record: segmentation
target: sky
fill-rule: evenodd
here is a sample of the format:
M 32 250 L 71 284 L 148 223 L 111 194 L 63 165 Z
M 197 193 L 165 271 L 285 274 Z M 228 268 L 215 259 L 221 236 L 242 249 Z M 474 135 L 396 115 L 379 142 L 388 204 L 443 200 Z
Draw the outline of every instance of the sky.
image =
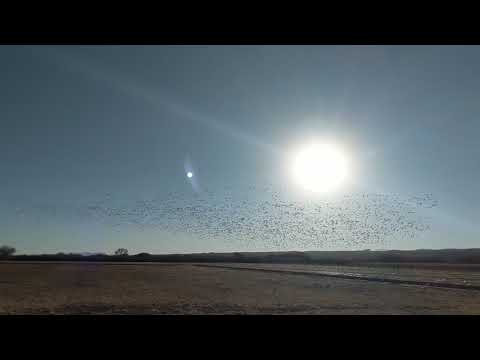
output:
M 351 174 L 336 198 L 379 193 L 406 198 L 429 193 L 439 205 L 421 210 L 430 228 L 407 237 L 398 234 L 384 243 L 303 243 L 308 250 L 380 248 L 402 249 L 478 247 L 479 231 L 475 224 L 480 214 L 480 148 L 477 143 L 480 133 L 480 46 L 48 46 L 34 46 L 0 46 L 0 243 L 16 247 L 19 253 L 41 253 L 95 251 L 111 253 L 118 247 L 125 247 L 132 252 L 170 253 L 226 251 L 296 250 L 298 243 L 287 238 L 280 244 L 272 240 L 238 241 L 236 231 L 201 237 L 168 224 L 144 227 L 125 225 L 125 216 L 109 215 L 106 222 L 89 212 L 89 206 L 108 200 L 118 209 L 131 208 L 139 201 L 156 201 L 161 204 L 173 193 L 187 203 L 204 194 L 223 196 L 222 204 L 265 200 L 267 188 L 296 200 L 319 203 L 332 200 L 332 195 L 313 194 L 292 184 L 288 163 L 292 151 L 313 140 L 327 138 L 340 146 L 349 157 Z M 209 196 L 205 203 L 216 207 L 218 221 L 219 205 Z M 217 222 L 202 233 L 225 226 Z M 194 174 L 190 180 L 186 175 L 189 170 Z M 225 201 L 225 194 L 236 199 Z M 245 195 L 244 188 L 254 189 Z

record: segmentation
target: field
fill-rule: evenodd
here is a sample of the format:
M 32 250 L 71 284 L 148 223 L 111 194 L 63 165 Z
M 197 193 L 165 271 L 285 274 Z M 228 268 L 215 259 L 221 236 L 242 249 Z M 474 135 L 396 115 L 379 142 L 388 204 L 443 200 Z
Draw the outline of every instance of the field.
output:
M 307 265 L 251 264 L 191 264 L 85 263 L 5 263 L 0 263 L 0 314 L 480 314 L 480 291 L 469 289 L 452 289 L 326 277 L 313 274 L 297 274 L 283 271 L 330 271 L 382 275 L 399 278 L 418 279 L 446 279 L 450 282 L 477 284 L 480 272 L 452 270 L 438 269 L 422 269 L 418 270 L 395 268 L 341 267 L 311 267 Z M 271 272 L 252 269 L 254 267 L 280 271 Z M 236 267 L 251 267 L 247 271 Z

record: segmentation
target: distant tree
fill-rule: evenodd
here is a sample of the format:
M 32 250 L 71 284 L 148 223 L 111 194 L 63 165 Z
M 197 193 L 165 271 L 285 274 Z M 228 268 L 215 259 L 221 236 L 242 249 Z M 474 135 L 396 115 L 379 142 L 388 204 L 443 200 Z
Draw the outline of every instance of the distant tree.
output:
M 7 246 L 5 245 L 0 247 L 0 257 L 7 257 L 13 255 L 16 251 L 17 250 L 13 247 Z
M 150 256 L 150 254 L 145 252 L 143 252 L 136 255 L 137 256 L 142 257 L 146 257 Z
M 128 254 L 128 250 L 124 248 L 120 248 L 116 250 L 114 254 L 117 256 L 127 256 Z

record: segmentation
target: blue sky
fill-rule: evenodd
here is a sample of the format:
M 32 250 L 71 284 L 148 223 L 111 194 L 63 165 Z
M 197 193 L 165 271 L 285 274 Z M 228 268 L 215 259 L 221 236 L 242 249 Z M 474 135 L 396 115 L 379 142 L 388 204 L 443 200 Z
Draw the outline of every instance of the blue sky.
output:
M 127 247 L 133 252 L 180 252 L 254 250 L 273 250 L 272 244 L 236 242 L 235 235 L 200 238 L 181 232 L 169 233 L 162 227 L 144 229 L 128 226 L 117 228 L 82 215 L 80 210 L 110 194 L 114 201 L 131 204 L 135 201 L 166 197 L 171 191 L 188 198 L 199 191 L 221 192 L 225 188 L 240 201 L 242 187 L 269 187 L 282 194 L 294 190 L 286 170 L 286 159 L 292 149 L 310 139 L 327 137 L 342 145 L 352 159 L 354 171 L 343 192 L 351 194 L 382 193 L 406 197 L 429 193 L 438 201 L 438 207 L 422 210 L 431 228 L 412 237 L 396 236 L 377 248 L 416 248 L 477 247 L 479 233 L 474 224 L 479 215 L 480 149 L 477 144 L 480 133 L 480 72 L 480 48 L 476 46 L 198 46 L 0 46 L 0 195 L 4 199 L 0 205 L 0 242 L 17 247 L 20 252 L 95 251 L 111 252 L 118 247 Z M 353 248 L 338 242 L 334 245 L 312 243 L 308 249 Z M 194 171 L 195 186 L 185 178 L 186 166 Z M 258 189 L 247 200 L 259 200 L 265 193 Z M 55 214 L 43 207 L 46 203 L 58 210 Z M 368 242 L 357 247 L 371 247 Z

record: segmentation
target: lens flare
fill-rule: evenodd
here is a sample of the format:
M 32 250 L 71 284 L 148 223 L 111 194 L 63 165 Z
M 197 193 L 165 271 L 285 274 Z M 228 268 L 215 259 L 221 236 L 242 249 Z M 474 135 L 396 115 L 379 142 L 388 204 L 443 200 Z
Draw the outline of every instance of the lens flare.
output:
M 344 182 L 348 174 L 348 166 L 346 158 L 340 149 L 330 144 L 310 144 L 301 149 L 294 158 L 292 166 L 292 172 L 295 182 L 303 188 L 309 191 L 320 193 L 325 193 L 334 191 Z

